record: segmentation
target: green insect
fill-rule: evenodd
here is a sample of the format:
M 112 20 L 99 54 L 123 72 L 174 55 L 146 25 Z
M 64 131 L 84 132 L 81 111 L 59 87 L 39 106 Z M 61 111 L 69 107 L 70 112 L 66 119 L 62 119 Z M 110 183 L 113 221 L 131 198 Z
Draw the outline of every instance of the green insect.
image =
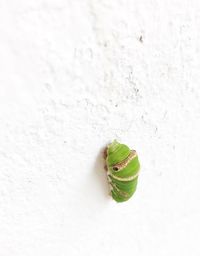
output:
M 137 154 L 135 150 L 130 150 L 128 146 L 121 144 L 115 140 L 110 144 L 108 145 L 105 151 L 106 166 L 105 167 L 107 172 L 109 183 L 111 187 L 111 192 L 113 199 L 117 202 L 123 202 L 128 200 L 134 193 L 136 189 L 140 165 Z

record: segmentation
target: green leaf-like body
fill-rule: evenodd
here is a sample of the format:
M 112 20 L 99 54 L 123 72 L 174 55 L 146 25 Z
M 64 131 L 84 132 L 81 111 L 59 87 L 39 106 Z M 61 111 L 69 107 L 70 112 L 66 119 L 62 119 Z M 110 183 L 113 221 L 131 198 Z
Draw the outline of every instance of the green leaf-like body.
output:
M 117 202 L 123 202 L 128 200 L 134 193 L 136 189 L 140 165 L 137 154 L 135 150 L 130 150 L 127 145 L 121 144 L 115 140 L 110 144 L 108 146 L 106 152 L 106 161 L 107 171 L 109 182 L 111 186 L 111 192 L 113 199 Z

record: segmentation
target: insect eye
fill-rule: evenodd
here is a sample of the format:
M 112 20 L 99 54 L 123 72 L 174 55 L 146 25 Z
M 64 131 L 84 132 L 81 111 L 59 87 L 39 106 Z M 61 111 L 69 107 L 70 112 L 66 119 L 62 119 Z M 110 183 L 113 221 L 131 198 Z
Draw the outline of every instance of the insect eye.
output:
M 113 167 L 114 172 L 115 171 L 118 171 L 118 167 Z

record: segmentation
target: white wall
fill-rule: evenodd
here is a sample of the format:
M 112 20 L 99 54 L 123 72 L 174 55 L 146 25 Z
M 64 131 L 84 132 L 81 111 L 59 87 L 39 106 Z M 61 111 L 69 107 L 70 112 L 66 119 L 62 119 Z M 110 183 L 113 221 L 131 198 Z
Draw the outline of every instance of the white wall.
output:
M 200 2 L 194 0 L 152 1 L 138 0 L 17 0 L 0 0 L 0 256 L 80 256 L 135 255 L 139 256 L 200 255 L 199 239 L 200 235 L 200 80 Z M 109 197 L 106 176 L 103 169 L 102 148 L 115 137 L 138 151 L 142 167 L 137 192 L 131 200 L 122 204 L 117 204 Z M 138 39 L 142 36 L 142 42 Z

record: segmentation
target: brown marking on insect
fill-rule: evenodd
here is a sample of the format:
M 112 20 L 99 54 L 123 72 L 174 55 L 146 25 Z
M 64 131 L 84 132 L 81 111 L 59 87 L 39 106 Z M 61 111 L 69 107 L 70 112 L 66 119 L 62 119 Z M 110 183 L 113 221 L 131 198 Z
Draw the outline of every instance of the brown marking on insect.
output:
M 136 151 L 135 150 L 131 150 L 131 151 L 128 157 L 123 161 L 119 163 L 114 165 L 113 168 L 113 170 L 118 171 L 119 171 L 127 166 L 131 160 L 135 158 L 137 155 Z
M 114 172 L 115 171 L 118 171 L 118 167 L 114 166 L 116 167 L 113 167 Z
M 107 157 L 107 147 L 106 147 L 103 152 L 103 156 L 105 160 Z
M 103 156 L 106 161 L 107 155 L 107 147 L 106 147 L 103 152 Z M 106 164 L 104 166 L 105 171 L 107 172 L 108 170 L 108 168 Z
M 128 198 L 129 196 L 130 195 L 126 192 L 119 189 L 116 184 L 111 183 L 111 186 L 116 189 L 119 194 L 124 197 Z

